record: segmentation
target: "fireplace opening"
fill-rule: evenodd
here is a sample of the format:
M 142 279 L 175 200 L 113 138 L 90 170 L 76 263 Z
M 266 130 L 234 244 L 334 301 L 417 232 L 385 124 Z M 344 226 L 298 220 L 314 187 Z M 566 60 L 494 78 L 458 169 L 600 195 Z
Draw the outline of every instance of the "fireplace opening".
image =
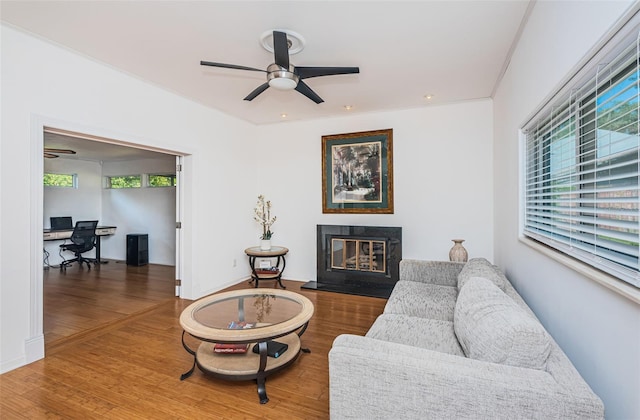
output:
M 402 258 L 402 232 L 400 227 L 356 226 L 330 225 L 317 225 L 317 280 L 304 284 L 303 288 L 387 298 L 398 280 L 399 262 Z
M 345 270 L 371 272 L 386 273 L 386 241 L 362 239 L 336 238 L 331 238 L 331 268 Z

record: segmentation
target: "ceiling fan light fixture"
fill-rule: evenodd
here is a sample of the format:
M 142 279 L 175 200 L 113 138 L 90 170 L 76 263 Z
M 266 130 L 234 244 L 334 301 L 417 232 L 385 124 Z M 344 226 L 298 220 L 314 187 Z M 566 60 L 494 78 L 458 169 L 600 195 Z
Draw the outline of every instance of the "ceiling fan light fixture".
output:
M 288 78 L 278 77 L 279 78 L 274 78 L 270 80 L 269 81 L 269 86 L 279 90 L 292 90 L 296 88 L 297 84 L 297 82 L 293 80 Z
M 256 88 L 243 99 L 250 102 L 270 87 L 285 91 L 295 90 L 317 104 L 321 104 L 325 101 L 305 83 L 304 79 L 327 76 L 359 73 L 359 67 L 335 67 L 295 66 L 291 64 L 290 59 L 292 43 L 289 32 L 273 30 L 270 37 L 273 41 L 274 63 L 268 66 L 266 71 L 256 68 L 238 65 L 206 61 L 200 61 L 200 65 L 215 67 L 249 71 L 266 72 L 267 81 Z
M 279 90 L 291 90 L 295 89 L 299 81 L 299 77 L 295 73 L 277 65 L 278 64 L 273 64 L 268 67 L 267 72 L 268 70 L 267 78 L 269 86 Z

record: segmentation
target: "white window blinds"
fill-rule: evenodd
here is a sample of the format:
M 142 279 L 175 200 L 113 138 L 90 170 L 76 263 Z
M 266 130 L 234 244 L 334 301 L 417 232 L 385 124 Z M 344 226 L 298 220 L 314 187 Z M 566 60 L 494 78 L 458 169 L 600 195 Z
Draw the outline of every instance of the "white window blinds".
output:
M 640 226 L 639 209 L 639 114 L 640 76 L 638 30 L 634 28 L 632 35 L 607 47 L 610 52 L 601 55 L 606 61 L 591 62 L 581 73 L 579 82 L 573 82 L 551 101 L 523 130 L 525 137 L 524 234 L 557 250 L 580 260 L 636 286 L 640 288 L 639 259 Z

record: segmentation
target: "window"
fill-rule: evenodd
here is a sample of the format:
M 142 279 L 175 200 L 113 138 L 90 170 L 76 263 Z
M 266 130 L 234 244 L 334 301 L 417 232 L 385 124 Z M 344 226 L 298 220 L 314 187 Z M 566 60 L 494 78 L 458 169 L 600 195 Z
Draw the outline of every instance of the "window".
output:
M 637 27 L 624 41 L 608 42 L 601 60 L 593 61 L 559 93 L 523 128 L 525 155 L 523 226 L 524 235 L 589 264 L 640 288 L 639 259 L 640 226 L 639 209 L 639 121 L 640 70 L 638 54 L 638 32 Z
M 73 188 L 77 187 L 77 174 L 62 174 L 44 173 L 43 180 L 43 186 L 60 187 L 66 187 Z
M 176 187 L 176 176 L 172 174 L 148 174 L 148 187 Z
M 141 188 L 141 175 L 132 175 L 130 176 L 109 176 L 105 178 L 107 183 L 106 188 L 118 189 L 127 188 Z

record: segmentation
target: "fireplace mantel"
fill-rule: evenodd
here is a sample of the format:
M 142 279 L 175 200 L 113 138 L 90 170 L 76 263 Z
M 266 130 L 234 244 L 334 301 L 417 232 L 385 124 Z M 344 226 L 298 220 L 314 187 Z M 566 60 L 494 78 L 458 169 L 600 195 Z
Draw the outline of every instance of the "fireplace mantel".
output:
M 399 263 L 402 258 L 402 229 L 398 227 L 327 225 L 317 225 L 317 280 L 304 284 L 302 288 L 330 291 L 369 296 L 387 298 L 398 280 L 399 272 Z

